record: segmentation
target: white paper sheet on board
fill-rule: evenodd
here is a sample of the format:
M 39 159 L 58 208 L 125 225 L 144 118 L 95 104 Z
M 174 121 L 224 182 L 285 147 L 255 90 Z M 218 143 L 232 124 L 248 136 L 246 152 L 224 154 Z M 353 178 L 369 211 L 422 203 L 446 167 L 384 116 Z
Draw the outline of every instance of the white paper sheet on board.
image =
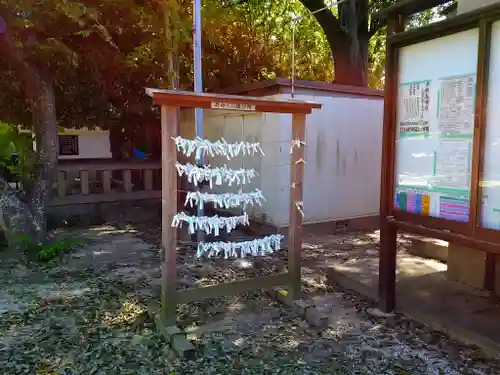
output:
M 439 130 L 442 135 L 460 135 L 464 136 L 468 135 L 473 136 L 474 112 L 475 80 L 475 74 L 458 77 L 445 78 L 441 80 L 440 96 L 439 101 Z
M 433 182 L 435 186 L 443 188 L 450 188 L 466 190 L 470 189 L 471 167 L 471 156 L 472 144 L 470 139 L 446 139 L 440 141 L 438 149 L 436 153 L 435 176 Z

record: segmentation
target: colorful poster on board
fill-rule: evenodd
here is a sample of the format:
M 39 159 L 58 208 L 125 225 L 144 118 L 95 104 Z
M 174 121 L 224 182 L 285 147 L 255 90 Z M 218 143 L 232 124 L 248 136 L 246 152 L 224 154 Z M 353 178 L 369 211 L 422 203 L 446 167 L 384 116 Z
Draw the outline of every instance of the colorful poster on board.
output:
M 429 135 L 429 104 L 430 98 L 431 80 L 424 80 L 426 81 L 403 83 L 400 86 L 398 100 L 399 100 L 398 107 L 398 133 L 401 138 L 421 137 Z
M 395 208 L 402 211 L 428 216 L 463 222 L 467 222 L 469 218 L 470 197 L 467 192 L 456 189 L 431 188 L 425 189 L 414 187 L 399 187 L 396 189 Z
M 399 187 L 396 192 L 396 208 L 400 210 L 412 213 L 421 214 L 428 217 L 431 213 L 431 197 L 430 193 L 416 188 L 407 188 Z
M 469 218 L 470 200 L 468 196 L 461 197 L 459 196 L 441 195 L 440 197 L 439 216 L 437 217 L 444 219 L 463 222 L 467 222 Z

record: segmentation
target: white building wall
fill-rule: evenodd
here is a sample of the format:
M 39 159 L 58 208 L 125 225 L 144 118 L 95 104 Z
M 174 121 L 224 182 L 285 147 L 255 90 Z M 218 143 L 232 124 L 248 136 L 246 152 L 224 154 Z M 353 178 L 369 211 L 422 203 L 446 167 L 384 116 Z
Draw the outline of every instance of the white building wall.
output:
M 306 157 L 304 189 L 304 203 L 305 223 L 339 220 L 379 214 L 383 105 L 383 99 L 321 92 L 310 90 L 298 90 L 295 99 L 323 103 L 321 110 L 315 110 L 306 117 Z M 254 168 L 261 175 L 250 185 L 245 185 L 243 190 L 248 191 L 259 188 L 268 199 L 263 208 L 246 209 L 250 215 L 256 217 L 276 226 L 287 226 L 289 221 L 291 124 L 293 118 L 289 114 L 226 112 L 207 110 L 204 113 L 204 137 L 213 140 L 224 138 L 229 142 L 238 142 L 242 139 L 251 142 L 259 142 L 264 150 L 265 156 L 244 157 L 228 161 L 222 158 L 209 158 L 209 163 L 213 166 L 226 164 L 231 168 Z M 192 117 L 186 112 L 181 123 L 181 135 L 193 135 Z M 226 185 L 214 189 L 217 193 L 228 192 Z M 289 94 L 280 94 L 273 97 L 289 98 Z
M 73 131 L 61 132 L 60 135 L 78 135 L 78 155 L 60 155 L 59 159 L 63 160 L 74 159 L 101 159 L 112 158 L 111 148 L 110 144 L 109 133 L 108 131 L 79 131 L 77 130 Z
M 322 110 L 315 110 L 306 117 L 306 144 L 303 200 L 304 204 L 305 223 L 319 222 L 377 215 L 379 210 L 383 106 L 383 100 L 379 98 L 335 95 L 310 91 L 302 93 L 294 95 L 297 100 L 313 101 L 323 104 Z M 288 129 L 288 137 L 281 137 L 285 142 L 281 144 L 280 165 L 274 168 L 268 168 L 267 172 L 268 176 L 279 176 L 280 184 L 279 189 L 273 189 L 275 204 L 273 212 L 268 215 L 275 226 L 288 226 L 290 172 L 289 163 L 290 151 L 291 115 L 280 115 L 282 130 Z

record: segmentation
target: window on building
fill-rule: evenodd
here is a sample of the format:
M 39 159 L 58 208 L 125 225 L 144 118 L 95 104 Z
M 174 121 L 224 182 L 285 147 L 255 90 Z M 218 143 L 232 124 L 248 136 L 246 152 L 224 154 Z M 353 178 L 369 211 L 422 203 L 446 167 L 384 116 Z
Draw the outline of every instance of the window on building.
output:
M 74 135 L 60 135 L 59 138 L 59 155 L 74 156 L 79 154 L 78 136 Z

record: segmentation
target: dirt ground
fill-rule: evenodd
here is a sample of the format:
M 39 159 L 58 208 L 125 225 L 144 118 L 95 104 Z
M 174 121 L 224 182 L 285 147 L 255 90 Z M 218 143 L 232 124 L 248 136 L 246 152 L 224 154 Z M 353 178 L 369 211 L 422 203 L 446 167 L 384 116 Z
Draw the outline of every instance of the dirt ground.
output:
M 215 299 L 179 306 L 178 323 L 184 329 L 212 323 L 213 328 L 192 338 L 198 352 L 195 361 L 179 360 L 168 349 L 162 336 L 156 332 L 146 309 L 148 302 L 159 299 L 160 255 L 158 251 L 159 227 L 150 223 L 140 225 L 104 226 L 72 231 L 71 235 L 81 238 L 82 245 L 59 260 L 46 265 L 21 263 L 17 257 L 6 252 L 0 253 L 0 374 L 130 375 L 135 374 L 336 374 L 478 374 L 500 374 L 499 362 L 484 358 L 478 349 L 462 346 L 444 336 L 402 316 L 378 320 L 367 313 L 368 303 L 350 292 L 328 288 L 322 270 L 314 265 L 323 263 L 329 252 L 324 250 L 304 249 L 305 257 L 303 275 L 304 298 L 314 298 L 316 306 L 323 306 L 330 316 L 328 329 L 313 328 L 291 311 L 269 299 L 264 292 L 247 293 L 236 297 Z M 253 260 L 220 260 L 198 261 L 194 259 L 194 250 L 186 245 L 179 248 L 180 287 L 206 285 L 278 271 L 285 266 L 286 253 Z M 366 252 L 375 249 L 377 239 L 354 235 L 340 236 L 336 242 L 329 237 L 329 246 L 363 246 Z

